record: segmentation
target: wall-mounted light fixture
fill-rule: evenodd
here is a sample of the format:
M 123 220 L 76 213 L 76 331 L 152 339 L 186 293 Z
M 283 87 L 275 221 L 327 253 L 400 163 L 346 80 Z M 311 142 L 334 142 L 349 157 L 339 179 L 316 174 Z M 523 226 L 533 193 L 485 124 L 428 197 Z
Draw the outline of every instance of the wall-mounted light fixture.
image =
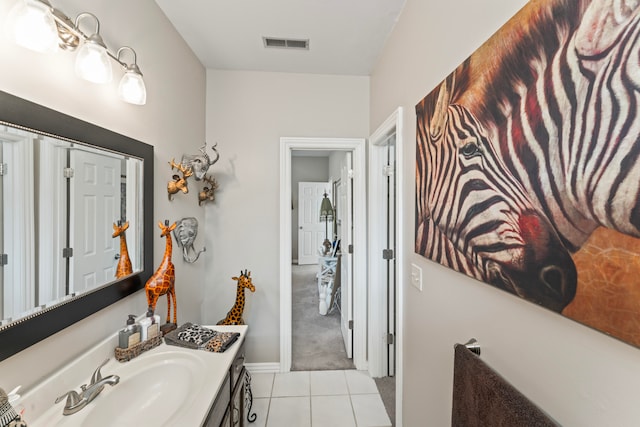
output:
M 137 61 L 136 52 L 131 48 L 127 46 L 123 46 L 117 52 L 117 58 L 118 62 L 123 63 L 120 59 L 122 51 L 129 50 L 133 55 L 133 63 L 129 65 L 125 65 L 125 73 L 119 83 L 118 92 L 120 98 L 125 101 L 133 104 L 142 105 L 146 104 L 146 90 L 141 71 L 137 65 Z
M 112 81 L 112 69 L 108 54 L 106 45 L 99 33 L 99 22 L 96 16 L 85 11 L 76 17 L 75 28 L 79 28 L 79 23 L 82 18 L 87 17 L 92 17 L 95 21 L 95 32 L 88 36 L 84 41 L 77 54 L 75 64 L 75 71 L 78 76 L 88 81 L 100 84 L 108 83 Z
M 115 55 L 110 52 L 100 34 L 100 24 L 98 18 L 93 14 L 86 12 L 81 13 L 76 17 L 75 22 L 62 12 L 51 5 L 48 0 L 19 0 L 9 15 L 12 21 L 14 40 L 19 45 L 38 52 L 49 52 L 57 50 L 74 51 L 79 47 L 76 57 L 75 71 L 78 76 L 91 82 L 102 84 L 109 83 L 113 77 L 112 66 L 109 58 L 117 62 L 125 71 L 118 87 L 118 97 L 126 102 L 143 106 L 146 102 L 146 90 L 141 71 L 138 66 L 136 53 L 131 47 L 127 46 L 120 48 Z M 85 33 L 80 28 L 80 21 L 88 17 L 93 19 L 94 25 L 92 32 Z M 121 54 L 125 51 L 130 51 L 133 56 L 133 63 L 128 64 L 121 60 Z

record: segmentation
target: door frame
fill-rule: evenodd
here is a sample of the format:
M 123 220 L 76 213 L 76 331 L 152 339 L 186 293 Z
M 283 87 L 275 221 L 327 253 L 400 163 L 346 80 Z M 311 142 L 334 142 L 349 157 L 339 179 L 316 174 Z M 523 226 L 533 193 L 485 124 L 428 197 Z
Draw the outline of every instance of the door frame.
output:
M 4 209 L 3 213 L 0 233 L 4 236 L 2 252 L 8 254 L 10 263 L 2 268 L 2 283 L 20 283 L 20 286 L 5 286 L 0 291 L 3 295 L 0 300 L 3 305 L 0 310 L 0 320 L 20 317 L 34 309 L 36 300 L 35 289 L 37 281 L 35 270 L 36 247 L 35 242 L 35 217 L 36 207 L 32 198 L 21 197 L 25 194 L 34 194 L 35 176 L 31 171 L 34 166 L 34 146 L 33 137 L 26 131 L 13 129 L 2 126 L 1 131 L 3 140 L 8 143 L 2 154 L 2 162 L 8 164 L 11 172 L 3 176 L 0 185 L 14 190 L 3 194 L 0 201 L 0 208 L 10 205 L 11 209 Z M 4 311 L 4 305 L 11 309 L 10 315 Z
M 67 262 L 61 259 L 62 248 L 67 248 L 68 223 L 68 203 L 67 180 L 62 172 L 67 166 L 67 156 L 72 144 L 47 136 L 38 139 L 39 145 L 39 182 L 38 201 L 42 214 L 38 215 L 39 241 L 37 247 L 38 257 L 38 294 L 39 304 L 44 301 L 58 301 L 67 295 Z M 43 207 L 52 209 L 46 212 Z
M 367 246 L 366 184 L 366 143 L 364 138 L 328 138 L 280 137 L 280 372 L 287 372 L 291 371 L 292 353 L 292 331 L 291 234 L 291 163 L 292 151 L 316 150 L 335 151 L 353 151 L 354 217 L 354 248 L 353 252 L 354 262 L 354 330 L 353 361 L 356 369 L 367 370 Z
M 380 316 L 379 313 L 386 313 L 386 284 L 383 262 L 375 262 L 382 259 L 382 251 L 385 247 L 385 240 L 376 232 L 387 225 L 382 207 L 384 201 L 386 181 L 380 171 L 386 155 L 383 143 L 394 128 L 396 136 L 395 150 L 396 168 L 394 174 L 396 181 L 396 207 L 395 211 L 396 231 L 396 297 L 395 301 L 396 327 L 395 345 L 396 355 L 396 408 L 402 408 L 403 350 L 403 333 L 404 325 L 403 314 L 404 293 L 403 289 L 405 273 L 404 268 L 404 203 L 403 199 L 404 179 L 403 154 L 403 107 L 398 107 L 376 130 L 369 138 L 369 247 L 369 284 L 370 288 L 369 299 L 369 325 L 371 337 L 369 348 L 369 371 L 373 377 L 383 376 L 385 371 L 386 331 L 386 316 Z M 396 424 L 402 426 L 401 411 L 396 411 Z

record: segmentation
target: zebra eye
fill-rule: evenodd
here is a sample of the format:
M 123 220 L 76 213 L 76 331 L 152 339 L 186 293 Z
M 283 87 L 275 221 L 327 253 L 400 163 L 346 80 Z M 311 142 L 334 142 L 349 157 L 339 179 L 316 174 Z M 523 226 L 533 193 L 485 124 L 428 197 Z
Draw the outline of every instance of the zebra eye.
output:
M 467 158 L 469 158 L 476 155 L 480 153 L 480 151 L 479 146 L 472 142 L 470 142 L 461 147 L 460 152 Z

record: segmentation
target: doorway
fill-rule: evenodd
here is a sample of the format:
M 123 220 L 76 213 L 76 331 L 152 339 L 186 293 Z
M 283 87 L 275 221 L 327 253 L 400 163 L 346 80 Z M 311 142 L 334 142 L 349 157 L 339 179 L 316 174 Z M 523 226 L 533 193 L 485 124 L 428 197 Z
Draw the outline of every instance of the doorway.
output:
M 348 327 L 353 318 L 352 301 L 352 257 L 348 250 L 353 241 L 353 223 L 352 182 L 348 172 L 352 170 L 352 152 L 344 150 L 294 150 L 292 154 L 292 254 L 294 258 L 292 268 L 292 371 L 304 371 L 353 369 L 353 330 Z
M 291 246 L 292 232 L 291 210 L 292 206 L 292 186 L 291 182 L 292 156 L 293 151 L 346 151 L 352 153 L 353 161 L 352 173 L 350 177 L 353 181 L 354 195 L 354 215 L 353 240 L 359 244 L 353 245 L 353 281 L 353 318 L 351 323 L 353 336 L 353 363 L 357 369 L 367 370 L 367 325 L 366 254 L 366 207 L 365 190 L 366 186 L 365 163 L 365 139 L 313 138 L 281 138 L 281 164 L 280 237 L 280 323 L 281 327 L 280 364 L 280 372 L 289 372 L 291 368 L 292 346 L 292 250 Z
M 404 268 L 403 239 L 405 218 L 403 208 L 403 152 L 402 147 L 403 127 L 402 123 L 403 109 L 400 107 L 380 125 L 370 138 L 369 151 L 369 272 L 370 302 L 369 325 L 372 339 L 369 349 L 369 370 L 372 376 L 393 384 L 396 408 L 402 408 L 402 386 L 403 300 Z M 396 411 L 396 425 L 402 425 L 402 411 Z

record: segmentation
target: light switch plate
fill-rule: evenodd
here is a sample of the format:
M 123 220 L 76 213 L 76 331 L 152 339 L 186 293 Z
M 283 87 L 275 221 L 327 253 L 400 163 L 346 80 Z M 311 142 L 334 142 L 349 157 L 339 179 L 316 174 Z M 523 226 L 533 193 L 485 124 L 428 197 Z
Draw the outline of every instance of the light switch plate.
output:
M 418 266 L 412 263 L 411 266 L 411 274 L 410 276 L 411 284 L 420 291 L 422 291 L 422 269 Z

